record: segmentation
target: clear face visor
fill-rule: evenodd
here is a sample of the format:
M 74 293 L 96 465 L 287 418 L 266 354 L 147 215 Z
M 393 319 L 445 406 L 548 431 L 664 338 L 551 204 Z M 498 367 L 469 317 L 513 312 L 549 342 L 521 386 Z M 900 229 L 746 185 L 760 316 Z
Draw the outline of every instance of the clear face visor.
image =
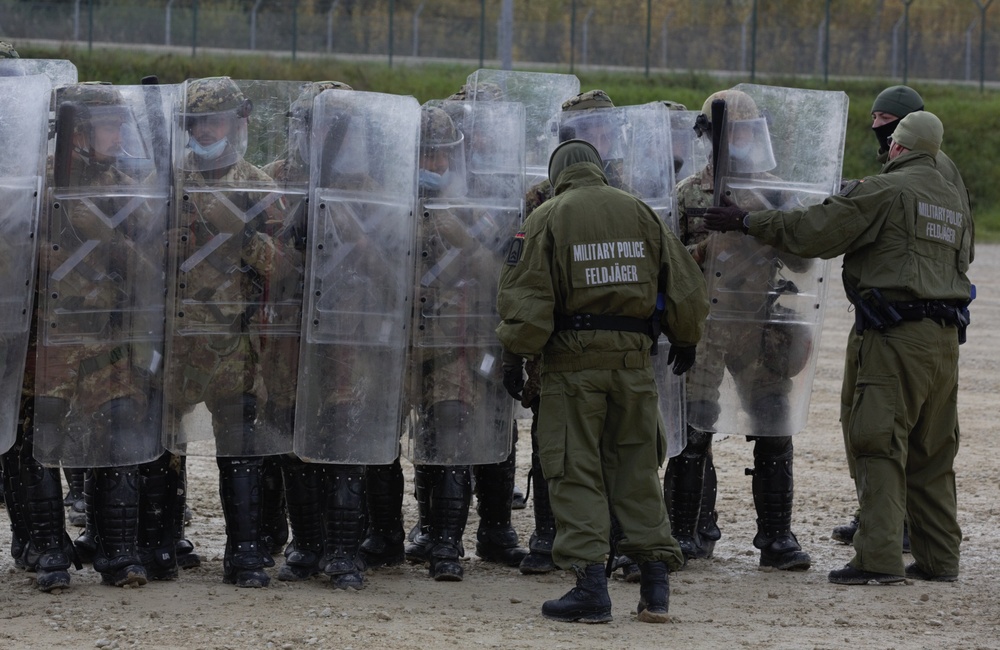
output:
M 420 148 L 418 181 L 420 197 L 458 197 L 466 195 L 466 169 L 463 137 L 460 133 L 457 141 L 444 144 L 422 144 Z
M 89 114 L 89 124 L 85 125 L 89 138 L 90 150 L 100 158 L 109 159 L 127 158 L 148 160 L 149 156 L 146 145 L 141 136 L 131 110 L 124 106 L 87 106 L 86 110 Z
M 231 166 L 238 159 L 244 156 L 247 150 L 248 134 L 248 118 L 239 117 L 236 110 L 191 114 L 183 114 L 183 122 L 187 137 L 183 143 L 189 156 L 185 156 L 185 168 L 202 171 L 217 169 Z
M 766 119 L 762 118 L 729 121 L 728 140 L 729 172 L 742 174 L 766 172 L 776 167 Z
M 560 143 L 572 139 L 578 139 L 586 141 L 594 146 L 604 161 L 620 159 L 624 158 L 623 145 L 624 136 L 622 125 L 616 110 L 606 108 L 564 112 L 561 116 L 559 137 Z

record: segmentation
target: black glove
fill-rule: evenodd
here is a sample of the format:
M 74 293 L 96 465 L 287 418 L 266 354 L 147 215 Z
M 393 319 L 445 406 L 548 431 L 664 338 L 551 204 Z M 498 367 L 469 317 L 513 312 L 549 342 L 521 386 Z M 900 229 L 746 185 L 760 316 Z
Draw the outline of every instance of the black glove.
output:
M 725 232 L 738 230 L 746 234 L 748 231 L 744 224 L 744 219 L 748 213 L 737 206 L 708 207 L 703 217 L 706 228 L 710 230 Z
M 672 372 L 676 375 L 681 375 L 688 371 L 695 363 L 696 355 L 696 346 L 683 347 L 671 344 L 668 354 L 667 360 L 668 364 L 672 364 Z
M 524 359 L 518 355 L 504 349 L 502 355 L 503 379 L 503 385 L 508 394 L 514 399 L 521 402 L 525 382 L 523 370 Z

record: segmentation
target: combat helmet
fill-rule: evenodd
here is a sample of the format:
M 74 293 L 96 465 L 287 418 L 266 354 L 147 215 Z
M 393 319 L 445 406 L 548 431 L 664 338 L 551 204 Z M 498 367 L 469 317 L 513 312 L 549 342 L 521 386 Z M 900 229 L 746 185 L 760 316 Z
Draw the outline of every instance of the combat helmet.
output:
M 457 196 L 464 193 L 465 179 L 464 138 L 447 112 L 439 105 L 425 104 L 421 109 L 420 144 L 420 166 L 419 183 L 421 196 L 435 196 L 444 195 Z
M 565 101 L 561 106 L 559 130 L 559 141 L 564 142 L 574 139 L 580 139 L 591 143 L 598 151 L 605 162 L 623 157 L 622 144 L 622 124 L 620 115 L 614 110 L 615 106 L 607 93 L 598 89 L 583 92 Z
M 248 120 L 253 108 L 252 100 L 248 99 L 237 84 L 230 77 L 210 77 L 186 81 L 183 121 L 184 128 L 190 135 L 186 143 L 179 143 L 187 146 L 192 153 L 184 164 L 185 168 L 203 171 L 228 167 L 234 164 L 247 150 L 247 132 Z M 202 133 L 203 141 L 199 141 L 193 130 L 199 120 L 206 120 L 208 124 L 219 125 L 224 124 L 228 126 L 221 138 L 210 142 L 208 134 Z
M 0 41 L 0 59 L 14 59 L 21 58 L 17 52 L 11 44 L 5 41 Z
M 726 118 L 727 130 L 724 141 L 726 147 L 725 156 L 728 161 L 728 171 L 734 173 L 759 173 L 773 169 L 776 165 L 771 144 L 767 120 L 761 113 L 755 101 L 745 92 L 733 88 L 714 93 L 707 98 L 697 119 L 695 129 L 699 136 L 711 132 L 713 126 L 711 122 L 712 104 L 717 100 L 724 100 L 726 107 Z
M 75 133 L 85 136 L 77 146 L 79 153 L 86 155 L 90 153 L 89 148 L 94 145 L 94 129 L 100 126 L 107 125 L 120 129 L 123 139 L 116 149 L 96 152 L 103 157 L 115 157 L 124 155 L 135 156 L 140 153 L 141 143 L 135 131 L 135 119 L 120 90 L 107 82 L 91 81 L 58 88 L 55 94 L 57 109 L 57 132 L 61 137 L 65 134 Z M 123 146 L 127 141 L 133 150 Z
M 308 161 L 308 150 L 309 136 L 312 126 L 312 111 L 315 98 L 325 91 L 330 90 L 354 90 L 351 86 L 343 82 L 328 80 L 303 84 L 299 95 L 292 103 L 287 115 L 289 119 L 289 140 L 288 145 L 289 153 L 295 155 L 302 161 Z

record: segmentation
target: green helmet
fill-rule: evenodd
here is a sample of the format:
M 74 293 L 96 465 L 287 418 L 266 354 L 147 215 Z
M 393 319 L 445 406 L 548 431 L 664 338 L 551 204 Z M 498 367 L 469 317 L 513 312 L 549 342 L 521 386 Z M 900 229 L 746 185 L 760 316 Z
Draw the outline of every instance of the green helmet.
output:
M 345 83 L 337 81 L 320 81 L 304 84 L 299 95 L 292 104 L 290 109 L 289 116 L 307 122 L 311 121 L 311 112 L 314 99 L 323 92 L 327 90 L 354 90 L 351 86 Z
M 498 84 L 491 82 L 484 82 L 472 87 L 468 84 L 463 84 L 460 90 L 448 97 L 447 100 L 460 101 L 470 100 L 474 99 L 478 101 L 503 101 L 505 94 L 503 88 Z
M 943 126 L 939 118 L 930 112 L 922 111 L 913 111 L 900 120 L 892 136 L 894 142 L 912 151 L 924 151 L 936 156 L 939 151 L 943 137 Z
M 421 113 L 421 119 L 420 142 L 421 148 L 455 145 L 459 143 L 462 139 L 451 117 L 441 108 L 433 106 L 423 106 Z
M 76 110 L 73 116 L 73 129 L 79 132 L 89 133 L 89 129 L 99 123 L 116 122 L 120 125 L 131 120 L 131 113 L 120 91 L 108 82 L 90 81 L 59 88 L 56 92 L 57 105 L 72 104 Z
M 605 91 L 598 89 L 593 89 L 579 94 L 565 101 L 561 106 L 562 111 L 573 111 L 600 108 L 614 108 L 614 104 L 609 96 Z
M 0 59 L 4 58 L 8 58 L 15 59 L 20 58 L 18 53 L 10 43 L 4 41 L 0 41 Z
M 186 91 L 186 114 L 193 115 L 226 112 L 234 112 L 236 117 L 248 118 L 252 110 L 252 103 L 243 93 L 235 82 L 230 77 L 210 77 L 188 81 Z
M 880 112 L 902 118 L 913 112 L 924 110 L 924 103 L 922 97 L 913 89 L 904 85 L 898 85 L 887 88 L 878 94 L 872 106 L 871 113 Z

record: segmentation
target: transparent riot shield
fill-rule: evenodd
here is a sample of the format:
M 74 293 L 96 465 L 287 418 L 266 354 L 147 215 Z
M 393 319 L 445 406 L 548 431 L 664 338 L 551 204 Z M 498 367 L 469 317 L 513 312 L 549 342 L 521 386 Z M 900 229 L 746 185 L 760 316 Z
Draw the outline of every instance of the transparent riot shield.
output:
M 670 116 L 673 111 L 659 101 L 649 104 L 610 109 L 598 109 L 577 112 L 587 114 L 582 122 L 591 124 L 592 128 L 579 130 L 584 137 L 602 133 L 621 133 L 620 153 L 605 161 L 606 174 L 617 177 L 620 186 L 640 198 L 652 208 L 672 232 L 677 233 L 677 224 L 674 194 L 674 160 Z M 666 431 L 669 458 L 679 454 L 686 444 L 684 377 L 674 375 L 667 361 L 669 343 L 664 336 L 657 341 L 656 354 L 652 357 L 654 372 L 658 387 L 660 412 Z M 613 140 L 605 136 L 604 145 L 609 152 L 616 152 L 618 145 L 613 145 Z
M 467 88 L 471 89 L 470 98 L 475 102 L 496 100 L 523 104 L 525 114 L 525 154 L 526 168 L 525 189 L 546 180 L 549 156 L 559 142 L 557 125 L 562 103 L 580 93 L 580 81 L 575 75 L 488 69 L 480 69 L 467 77 Z M 499 89 L 499 93 L 478 91 Z
M 696 366 L 686 379 L 690 387 L 695 382 L 697 395 L 688 406 L 691 424 L 704 430 L 765 436 L 795 434 L 805 426 L 818 351 L 826 289 L 829 282 L 829 262 L 800 258 L 757 243 L 753 238 L 734 233 L 714 235 L 707 253 L 707 275 L 711 310 Z M 845 93 L 739 84 L 734 90 L 746 93 L 752 103 L 741 102 L 737 111 L 727 108 L 724 144 L 719 154 L 716 171 L 716 194 L 747 210 L 796 208 L 818 203 L 839 189 L 848 104 Z
M 9 76 L 27 76 L 39 74 L 46 76 L 50 80 L 52 88 L 57 88 L 78 83 L 77 67 L 70 61 L 59 59 L 30 59 L 20 58 L 18 59 L 0 59 L 0 77 Z
M 299 366 L 294 451 L 302 459 L 332 463 L 388 464 L 398 455 L 412 292 L 413 198 L 416 194 L 417 158 L 420 106 L 412 97 L 364 92 L 325 92 L 314 100 L 311 138 L 312 168 L 305 314 Z
M 163 452 L 161 443 L 164 298 L 164 243 L 169 192 L 169 146 L 169 120 L 177 86 L 71 85 L 56 91 L 55 151 L 47 196 L 47 212 L 41 235 L 39 336 L 35 384 L 36 413 L 50 408 L 65 413 L 61 429 L 36 429 L 34 455 L 42 464 L 86 467 L 130 465 L 151 461 Z
M 168 262 L 168 359 L 165 384 L 165 447 L 178 453 L 229 456 L 254 456 L 286 453 L 292 450 L 291 419 L 273 412 L 267 394 L 286 390 L 296 375 L 294 367 L 263 367 L 263 360 L 282 357 L 273 353 L 289 337 L 298 337 L 302 300 L 300 287 L 305 253 L 295 242 L 308 186 L 302 179 L 275 181 L 261 167 L 288 157 L 290 108 L 303 86 L 302 82 L 240 80 L 218 77 L 188 81 L 184 84 L 174 125 L 174 186 Z
M 671 141 L 673 150 L 674 166 L 674 175 L 677 182 L 701 171 L 709 162 L 711 155 L 711 151 L 706 145 L 708 138 L 698 138 L 694 127 L 699 111 L 679 111 L 673 110 L 669 112 L 671 127 Z
M 0 141 L 18 144 L 0 149 L 0 246 L 3 250 L 0 260 L 0 401 L 0 453 L 6 452 L 16 440 L 20 403 L 32 312 L 37 250 L 37 234 L 44 169 L 48 110 L 51 82 L 43 75 L 0 78 Z
M 494 331 L 499 318 L 496 312 L 496 289 L 507 246 L 520 225 L 524 188 L 524 113 L 521 105 L 502 102 L 440 102 L 434 106 L 450 115 L 465 115 L 458 122 L 463 131 L 436 142 L 421 141 L 421 164 L 444 155 L 437 148 L 448 148 L 449 167 L 465 165 L 467 178 L 463 194 L 434 191 L 422 186 L 417 219 L 415 291 L 407 408 L 408 417 L 407 456 L 415 463 L 446 465 L 497 463 L 508 456 L 512 439 L 513 403 L 502 386 L 501 350 Z

